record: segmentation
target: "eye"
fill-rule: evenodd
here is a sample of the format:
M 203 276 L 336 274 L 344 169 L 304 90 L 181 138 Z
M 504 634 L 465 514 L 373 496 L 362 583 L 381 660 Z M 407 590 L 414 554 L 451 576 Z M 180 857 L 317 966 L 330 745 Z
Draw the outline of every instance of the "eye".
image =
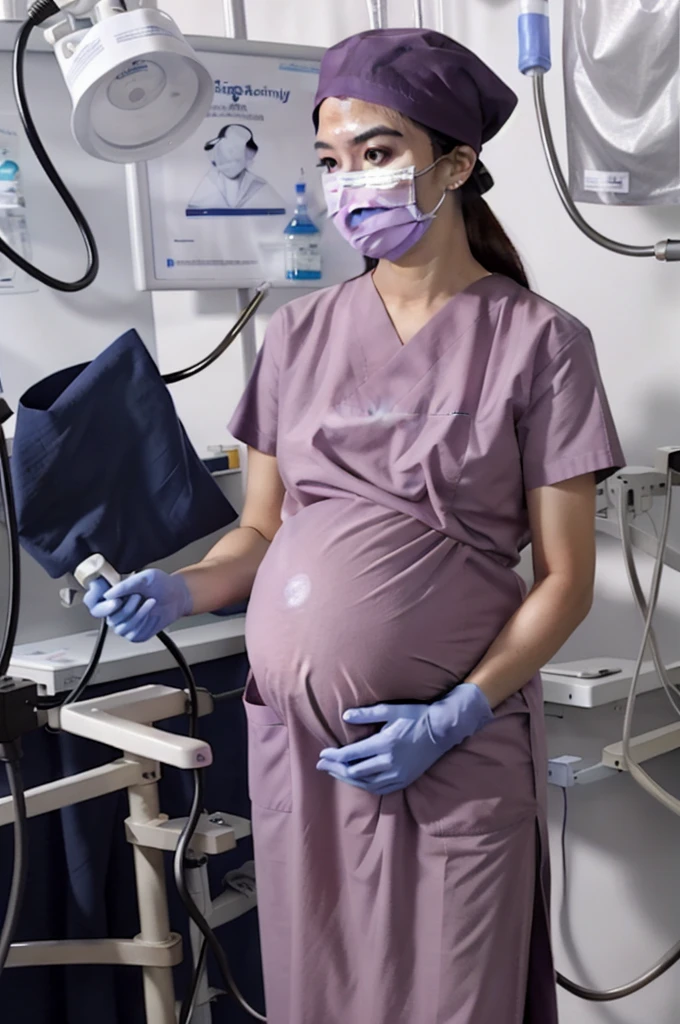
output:
M 330 172 L 337 167 L 337 162 L 334 158 L 330 157 L 324 157 L 318 162 L 317 167 L 325 169 L 328 172 Z
M 390 158 L 391 154 L 388 150 L 375 148 L 371 148 L 366 151 L 364 157 L 365 161 L 374 166 L 378 166 L 380 165 Z

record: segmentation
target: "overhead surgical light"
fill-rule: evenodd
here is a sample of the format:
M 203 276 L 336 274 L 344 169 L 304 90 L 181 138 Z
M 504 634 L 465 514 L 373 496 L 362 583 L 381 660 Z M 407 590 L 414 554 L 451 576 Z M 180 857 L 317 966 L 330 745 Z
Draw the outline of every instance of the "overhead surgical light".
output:
M 94 25 L 75 32 L 68 17 L 45 33 L 54 50 L 73 102 L 72 131 L 79 145 L 92 156 L 113 162 L 130 163 L 162 156 L 189 137 L 200 125 L 208 112 L 214 93 L 212 78 L 169 16 L 160 11 L 143 8 L 127 11 L 118 0 L 55 0 L 55 5 L 70 14 L 91 16 Z
M 94 282 L 99 264 L 96 243 L 87 221 L 56 170 L 42 144 L 29 111 L 24 82 L 24 59 L 31 31 L 49 21 L 45 34 L 54 51 L 73 103 L 72 132 L 79 145 L 91 156 L 115 163 L 135 163 L 164 155 L 190 137 L 207 115 L 213 98 L 213 79 L 168 14 L 144 7 L 128 10 L 125 0 L 35 0 L 28 9 L 28 17 L 19 30 L 14 50 L 14 91 L 19 112 L 30 146 L 79 227 L 88 251 L 88 269 L 77 282 L 64 282 L 36 268 L 0 238 L 0 252 L 35 279 L 58 290 L 72 292 L 81 290 Z M 78 21 L 86 18 L 91 24 L 83 28 Z

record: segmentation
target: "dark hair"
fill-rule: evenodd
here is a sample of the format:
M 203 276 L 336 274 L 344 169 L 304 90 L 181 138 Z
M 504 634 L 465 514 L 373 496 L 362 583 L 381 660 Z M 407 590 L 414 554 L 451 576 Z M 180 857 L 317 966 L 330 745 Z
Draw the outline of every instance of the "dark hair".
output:
M 529 282 L 522 260 L 502 226 L 483 197 L 480 187 L 481 183 L 480 172 L 476 169 L 460 191 L 461 207 L 470 249 L 474 259 L 489 272 L 501 274 L 515 281 L 523 287 L 529 288 Z M 421 125 L 431 140 L 435 158 L 450 153 L 462 143 Z M 489 175 L 484 169 L 481 174 Z
M 210 151 L 221 141 L 225 138 L 227 133 L 230 128 L 237 127 L 241 128 L 248 132 L 250 136 L 246 143 L 246 148 L 255 155 L 260 150 L 256 143 L 251 129 L 245 125 L 229 123 L 221 128 L 216 138 L 212 139 L 204 145 L 204 151 Z
M 528 279 L 522 260 L 502 226 L 483 197 L 482 191 L 493 182 L 483 165 L 478 164 L 473 173 L 460 191 L 461 209 L 471 252 L 474 259 L 489 272 L 506 276 L 525 288 L 530 288 Z M 435 158 L 449 154 L 462 143 L 422 125 L 418 125 L 430 138 Z M 366 259 L 367 271 L 377 267 L 377 261 Z

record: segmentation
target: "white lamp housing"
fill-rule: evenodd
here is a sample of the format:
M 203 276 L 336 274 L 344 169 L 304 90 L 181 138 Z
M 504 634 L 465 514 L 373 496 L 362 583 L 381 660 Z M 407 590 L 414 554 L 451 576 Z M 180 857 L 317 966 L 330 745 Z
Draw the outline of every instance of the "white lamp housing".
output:
M 80 14 L 79 5 L 94 9 L 95 24 L 89 29 L 72 31 L 72 24 L 63 22 L 46 33 L 54 50 L 73 102 L 72 131 L 79 145 L 92 156 L 111 162 L 132 163 L 162 156 L 183 142 L 199 127 L 209 110 L 215 92 L 212 78 L 171 18 L 163 12 L 146 8 L 124 11 L 108 0 L 96 4 L 80 1 L 75 3 L 59 3 L 65 12 Z

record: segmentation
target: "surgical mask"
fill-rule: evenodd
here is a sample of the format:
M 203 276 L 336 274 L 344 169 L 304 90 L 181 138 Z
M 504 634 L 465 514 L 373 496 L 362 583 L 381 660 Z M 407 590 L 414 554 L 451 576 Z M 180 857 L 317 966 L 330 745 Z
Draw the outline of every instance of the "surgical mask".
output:
M 416 197 L 416 179 L 432 170 L 439 161 L 418 172 L 415 166 L 345 172 L 328 173 L 322 180 L 329 215 L 340 233 L 351 245 L 366 257 L 396 261 L 420 241 L 432 223 L 446 197 L 446 190 L 433 211 L 426 215 L 418 208 Z

